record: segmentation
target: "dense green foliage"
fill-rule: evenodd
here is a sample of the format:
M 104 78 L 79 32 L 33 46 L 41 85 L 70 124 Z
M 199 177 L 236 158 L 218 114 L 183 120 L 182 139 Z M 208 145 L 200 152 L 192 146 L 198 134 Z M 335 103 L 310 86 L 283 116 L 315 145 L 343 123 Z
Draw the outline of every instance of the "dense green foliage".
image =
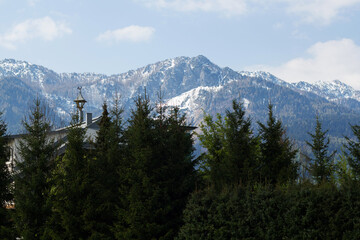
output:
M 68 129 L 66 150 L 64 155 L 59 157 L 55 171 L 54 170 L 53 184 L 51 192 L 51 201 L 53 204 L 51 224 L 48 230 L 48 234 L 53 239 L 87 239 L 90 235 L 85 225 L 84 213 L 86 208 L 85 201 L 89 195 L 89 170 L 87 154 L 83 146 L 85 139 L 85 135 L 86 131 L 77 124 L 77 120 L 74 116 L 71 127 Z
M 37 99 L 27 120 L 23 122 L 26 132 L 19 145 L 20 154 L 20 158 L 16 159 L 17 174 L 14 175 L 15 181 L 14 199 L 16 206 L 15 222 L 18 230 L 18 234 L 26 239 L 41 239 L 44 235 L 46 228 L 46 224 L 51 214 L 51 203 L 49 200 L 51 185 L 50 179 L 54 163 L 55 150 L 54 141 L 48 138 L 50 130 L 50 124 L 45 113 L 45 109 L 38 98 Z
M 182 211 L 185 207 L 188 196 L 194 188 L 195 173 L 192 159 L 193 145 L 191 134 L 186 132 L 185 118 L 179 114 L 178 109 L 173 109 L 168 117 L 164 113 L 164 108 L 160 106 L 157 118 L 151 117 L 151 110 L 149 100 L 146 95 L 142 98 L 140 97 L 135 100 L 136 107 L 132 112 L 128 127 L 125 131 L 126 147 L 126 158 L 127 170 L 122 172 L 125 176 L 121 177 L 124 182 L 120 193 L 123 197 L 121 207 L 119 211 L 119 222 L 117 226 L 117 239 L 173 239 L 182 223 Z
M 202 145 L 207 151 L 202 157 L 204 173 L 206 178 L 218 189 L 224 186 L 231 185 L 236 185 L 240 183 L 249 184 L 260 178 L 255 169 L 259 166 L 259 143 L 258 138 L 254 137 L 251 128 L 251 122 L 249 118 L 245 118 L 245 113 L 242 104 L 233 100 L 233 111 L 227 110 L 224 121 L 219 114 L 215 123 L 210 115 L 205 115 L 204 122 L 201 126 L 202 135 L 198 135 Z
M 8 150 L 6 144 L 6 126 L 5 122 L 1 119 L 1 111 L 0 114 L 0 207 L 4 206 L 6 201 L 10 201 L 12 198 L 11 193 L 10 184 L 12 181 L 8 167 L 6 163 L 9 159 L 9 155 Z
M 360 179 L 360 126 L 358 125 L 352 125 L 351 128 L 355 137 L 355 139 L 351 139 L 347 137 L 346 136 L 347 142 L 347 143 L 346 147 L 349 153 L 347 156 L 347 160 L 353 172 L 354 176 L 356 179 Z
M 9 154 L 8 149 L 6 145 L 7 141 L 6 136 L 6 124 L 1 117 L 2 113 L 0 111 L 0 239 L 9 239 L 14 238 L 13 231 L 14 233 L 13 223 L 11 219 L 10 212 L 6 208 L 6 204 L 9 204 L 12 199 L 12 193 L 11 184 L 12 180 L 7 164 L 6 164 L 9 159 Z
M 116 210 L 119 206 L 120 198 L 119 190 L 120 184 L 118 172 L 123 162 L 123 145 L 121 117 L 121 109 L 117 109 L 117 104 L 113 112 L 113 118 L 112 120 L 107 108 L 107 104 L 103 103 L 103 112 L 99 124 L 99 128 L 95 142 L 94 156 L 90 159 L 90 171 L 89 175 L 90 179 L 90 194 L 86 201 L 86 209 L 85 216 L 87 219 L 87 227 L 91 232 L 90 239 L 115 239 L 113 228 L 117 218 Z
M 261 156 L 260 163 L 261 161 L 260 172 L 261 178 L 266 182 L 272 184 L 280 184 L 289 182 L 293 181 L 297 178 L 298 172 L 298 165 L 294 162 L 297 151 L 294 147 L 289 138 L 286 137 L 285 130 L 283 126 L 281 121 L 276 119 L 273 114 L 273 107 L 270 103 L 268 109 L 269 107 L 268 119 L 266 125 L 259 122 L 259 129 L 261 141 L 260 146 L 261 152 Z
M 316 127 L 314 133 L 308 133 L 311 137 L 312 141 L 310 142 L 306 142 L 308 146 L 312 149 L 313 158 L 310 158 L 310 171 L 313 178 L 317 183 L 326 182 L 330 181 L 333 173 L 335 163 L 334 165 L 333 159 L 334 161 L 335 151 L 330 154 L 328 151 L 330 141 L 329 138 L 325 138 L 328 131 L 322 131 L 322 125 L 318 117 L 316 119 Z
M 229 189 L 225 189 L 219 193 L 210 188 L 193 194 L 184 213 L 184 219 L 185 223 L 179 232 L 178 239 L 275 239 L 360 239 L 360 187 L 358 183 L 337 188 L 331 185 L 322 185 L 318 186 L 306 185 L 293 186 L 278 188 L 259 186 L 252 188 L 245 188 L 241 187 Z
M 210 115 L 205 115 L 198 137 L 206 151 L 199 157 L 199 170 L 195 167 L 192 128 L 187 125 L 185 116 L 176 108 L 168 108 L 161 102 L 153 109 L 146 92 L 144 97 L 137 97 L 130 119 L 125 123 L 122 118 L 122 110 L 117 99 L 114 107 L 109 110 L 105 101 L 101 118 L 98 124 L 99 128 L 95 137 L 89 139 L 89 132 L 74 118 L 63 139 L 55 144 L 50 133 L 50 125 L 40 101 L 36 100 L 30 116 L 24 123 L 27 134 L 22 137 L 14 175 L 10 175 L 5 163 L 9 158 L 6 145 L 6 124 L 0 120 L 0 198 L 2 205 L 0 209 L 0 239 L 11 239 L 21 236 L 25 239 L 194 239 L 358 239 L 360 235 L 360 126 L 352 126 L 355 138 L 348 138 L 344 151 L 333 164 L 334 153 L 329 154 L 328 149 L 329 142 L 318 118 L 309 144 L 313 154 L 310 163 L 310 175 L 316 181 L 299 180 L 298 175 L 300 171 L 296 162 L 297 151 L 286 133 L 281 121 L 275 118 L 271 103 L 268 109 L 267 123 L 258 123 L 259 135 L 254 135 L 250 118 L 245 116 L 245 110 L 241 102 L 233 101 L 232 110 L 226 110 L 223 118 L 219 113 L 214 121 Z M 16 207 L 12 214 L 3 207 L 5 202 L 14 200 Z M 12 176 L 15 180 L 14 197 L 11 191 Z

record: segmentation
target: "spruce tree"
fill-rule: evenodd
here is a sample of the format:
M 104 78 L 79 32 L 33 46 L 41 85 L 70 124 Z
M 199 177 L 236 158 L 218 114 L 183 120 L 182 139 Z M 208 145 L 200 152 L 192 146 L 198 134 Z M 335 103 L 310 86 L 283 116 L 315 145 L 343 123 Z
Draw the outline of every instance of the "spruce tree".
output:
M 306 141 L 307 145 L 311 148 L 313 154 L 313 158 L 311 158 L 310 167 L 310 172 L 314 180 L 318 183 L 326 182 L 330 181 L 334 168 L 333 158 L 334 158 L 336 151 L 335 151 L 330 154 L 328 152 L 329 145 L 330 139 L 326 137 L 328 130 L 324 131 L 322 129 L 322 125 L 317 115 L 316 120 L 316 125 L 314 133 L 308 133 L 311 137 L 312 141 L 310 142 Z
M 109 116 L 106 101 L 103 105 L 103 111 L 99 125 L 99 128 L 95 142 L 95 155 L 90 162 L 90 167 L 91 191 L 87 203 L 85 215 L 88 227 L 91 232 L 91 236 L 90 239 L 115 239 L 112 229 L 117 218 L 116 211 L 119 200 L 119 179 L 118 170 L 123 161 L 121 148 L 122 146 L 122 135 L 121 112 L 116 102 L 115 109 L 112 111 L 115 115 L 113 119 Z
M 250 118 L 245 118 L 245 111 L 243 108 L 242 103 L 234 100 L 233 103 L 233 111 L 226 110 L 226 117 L 225 121 L 226 125 L 225 132 L 226 138 L 226 142 L 225 146 L 226 150 L 226 158 L 227 172 L 231 175 L 227 182 L 230 184 L 237 184 L 241 183 L 248 184 L 252 183 L 259 178 L 257 170 L 259 158 L 259 143 L 258 138 L 254 137 L 251 127 L 251 122 Z
M 227 176 L 227 172 L 224 164 L 225 154 L 225 149 L 224 143 L 225 139 L 224 126 L 224 122 L 221 115 L 219 113 L 215 116 L 218 118 L 214 121 L 211 115 L 205 115 L 203 122 L 199 125 L 202 133 L 198 136 L 202 146 L 208 150 L 200 156 L 202 174 L 206 181 L 210 182 L 212 184 L 218 189 L 219 189 L 226 184 L 225 176 Z
M 194 151 L 192 135 L 186 122 L 186 115 L 180 113 L 178 107 L 172 107 L 164 119 L 158 118 L 155 123 L 156 136 L 160 136 L 155 140 L 160 144 L 156 148 L 157 152 L 156 155 L 161 161 L 157 167 L 158 169 L 155 173 L 162 191 L 163 196 L 160 203 L 162 206 L 159 224 L 162 228 L 160 235 L 162 239 L 173 239 L 176 235 L 180 227 L 183 223 L 183 214 L 189 195 L 193 192 L 197 178 L 197 174 L 194 167 L 195 163 L 193 159 L 193 151 Z
M 201 125 L 202 134 L 199 137 L 201 143 L 208 151 L 202 156 L 205 167 L 205 173 L 209 178 L 211 183 L 218 189 L 228 185 L 249 184 L 255 181 L 260 177 L 256 169 L 258 164 L 259 152 L 259 142 L 257 137 L 254 137 L 251 128 L 251 120 L 245 117 L 245 112 L 241 103 L 234 100 L 232 111 L 226 110 L 225 121 L 218 113 L 216 121 L 213 121 L 210 115 L 205 116 L 204 121 Z
M 351 128 L 354 135 L 355 139 L 352 139 L 348 137 L 345 137 L 347 141 L 347 143 L 345 147 L 348 151 L 347 157 L 348 163 L 351 168 L 354 175 L 354 178 L 359 180 L 360 178 L 360 126 L 358 125 L 352 125 Z
M 7 163 L 9 160 L 9 154 L 7 146 L 6 134 L 6 130 L 7 130 L 5 122 L 1 119 L 2 114 L 0 111 L 0 207 L 4 206 L 6 202 L 12 200 L 11 188 L 10 185 L 12 181 Z
M 12 200 L 12 191 L 11 187 L 12 179 L 7 165 L 7 161 L 9 161 L 9 152 L 7 146 L 6 132 L 7 128 L 6 129 L 6 124 L 1 117 L 2 113 L 0 111 L 0 239 L 9 239 L 14 236 L 10 233 L 15 231 L 14 230 L 10 220 L 10 210 L 7 210 L 5 205 L 10 204 Z
M 259 130 L 261 141 L 260 145 L 261 153 L 261 175 L 262 179 L 271 184 L 284 183 L 295 180 L 297 176 L 297 164 L 294 162 L 297 151 L 293 149 L 293 145 L 288 137 L 286 137 L 285 130 L 283 126 L 281 121 L 276 119 L 273 114 L 273 107 L 270 103 L 268 107 L 269 113 L 267 123 L 266 125 L 258 122 L 260 128 Z
M 182 222 L 182 211 L 185 206 L 187 198 L 194 187 L 195 170 L 193 166 L 192 155 L 193 150 L 191 134 L 187 133 L 184 117 L 179 115 L 178 110 L 174 109 L 169 116 L 165 116 L 163 109 L 155 120 L 151 115 L 152 109 L 147 95 L 135 99 L 136 108 L 132 112 L 128 127 L 125 132 L 127 170 L 124 174 L 120 194 L 123 198 L 122 205 L 119 214 L 119 222 L 117 226 L 117 239 L 174 239 Z
M 160 228 L 155 221 L 157 214 L 153 205 L 158 203 L 160 196 L 155 195 L 159 189 L 154 180 L 152 174 L 153 164 L 158 160 L 153 157 L 153 149 L 155 148 L 154 135 L 154 122 L 150 115 L 152 109 L 148 98 L 145 94 L 145 98 L 139 97 L 135 100 L 135 108 L 132 112 L 129 121 L 129 125 L 125 131 L 126 147 L 126 160 L 129 164 L 126 172 L 122 172 L 125 174 L 124 179 L 120 188 L 120 193 L 123 197 L 121 205 L 123 206 L 119 211 L 119 222 L 117 225 L 117 239 L 152 239 L 155 235 L 155 230 Z
M 49 199 L 49 195 L 51 187 L 51 175 L 54 163 L 55 151 L 54 141 L 49 138 L 50 128 L 51 126 L 45 113 L 45 108 L 37 98 L 27 120 L 23 122 L 26 132 L 21 141 L 19 146 L 20 158 L 15 160 L 17 172 L 15 176 L 15 183 L 14 198 L 16 210 L 16 218 L 15 220 L 19 235 L 25 239 L 41 239 L 45 231 L 47 222 L 51 213 L 51 205 Z
M 51 192 L 51 197 L 53 204 L 52 222 L 53 226 L 48 232 L 52 239 L 88 239 L 90 236 L 90 231 L 86 227 L 84 217 L 84 213 L 86 209 L 85 203 L 89 195 L 89 167 L 87 153 L 84 147 L 86 129 L 79 127 L 76 115 L 72 121 L 71 126 L 68 130 L 65 154 L 60 158 L 56 167 L 54 177 L 53 179 L 54 185 Z
M 336 184 L 341 186 L 349 182 L 349 180 L 350 180 L 354 179 L 354 175 L 352 169 L 349 165 L 348 160 L 348 155 L 345 151 L 345 149 L 342 149 L 341 153 L 337 156 L 336 162 L 334 165 L 335 173 L 335 177 L 334 179 Z

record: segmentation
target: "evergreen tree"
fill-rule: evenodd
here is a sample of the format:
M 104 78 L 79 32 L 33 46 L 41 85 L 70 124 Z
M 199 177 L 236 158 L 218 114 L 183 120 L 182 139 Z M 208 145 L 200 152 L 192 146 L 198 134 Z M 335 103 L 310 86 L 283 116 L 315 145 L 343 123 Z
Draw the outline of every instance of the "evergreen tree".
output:
M 205 180 L 209 181 L 212 184 L 218 189 L 227 183 L 224 178 L 227 174 L 226 169 L 224 166 L 225 152 L 224 140 L 225 138 L 224 123 L 221 115 L 218 112 L 216 121 L 214 121 L 211 115 L 205 115 L 203 121 L 200 125 L 200 127 L 202 134 L 198 136 L 202 146 L 207 149 L 207 152 L 202 154 L 200 157 L 201 161 L 201 166 Z
M 231 175 L 227 181 L 229 184 L 233 184 L 246 183 L 244 184 L 252 183 L 259 178 L 257 170 L 259 158 L 259 139 L 253 136 L 251 128 L 251 122 L 250 118 L 245 118 L 245 111 L 243 108 L 242 103 L 237 102 L 234 100 L 232 104 L 233 106 L 233 111 L 231 112 L 227 109 L 225 122 L 226 126 L 225 130 L 226 140 L 225 146 L 226 150 L 226 158 L 227 172 Z
M 187 197 L 194 187 L 194 171 L 192 159 L 192 145 L 191 134 L 186 133 L 185 118 L 179 115 L 176 109 L 167 117 L 162 113 L 155 119 L 151 117 L 152 109 L 146 93 L 144 98 L 140 97 L 135 100 L 136 108 L 132 112 L 128 127 L 125 131 L 127 172 L 124 172 L 120 195 L 123 196 L 122 206 L 119 213 L 119 222 L 117 226 L 117 239 L 173 239 L 176 235 L 177 231 L 181 224 L 182 209 L 184 209 Z
M 86 201 L 89 195 L 89 168 L 87 152 L 84 148 L 86 129 L 80 127 L 76 116 L 74 116 L 71 125 L 67 133 L 67 140 L 65 154 L 64 156 L 60 158 L 56 167 L 54 177 L 54 185 L 51 192 L 51 196 L 53 204 L 53 211 L 52 220 L 53 226 L 48 231 L 52 239 L 88 239 L 90 235 L 90 231 L 86 227 L 84 217 L 84 213 L 86 209 Z
M 11 192 L 10 185 L 12 181 L 10 174 L 9 169 L 6 163 L 9 161 L 9 153 L 6 144 L 6 125 L 4 121 L 1 118 L 2 113 L 0 111 L 0 207 L 4 206 L 6 202 L 12 200 L 12 196 Z
M 109 133 L 111 128 L 111 119 L 107 108 L 107 104 L 108 103 L 104 102 L 102 107 L 103 109 L 102 115 L 99 123 L 99 127 L 100 127 L 97 133 L 95 144 L 96 153 L 94 154 L 98 157 L 102 157 L 103 154 L 107 152 L 110 145 Z
M 349 138 L 350 137 L 345 137 L 347 141 L 347 143 L 345 147 L 349 152 L 347 156 L 348 163 L 351 168 L 354 175 L 354 178 L 359 179 L 360 179 L 360 126 L 358 125 L 352 125 L 351 128 L 355 138 L 354 140 Z
M 259 122 L 258 122 L 260 129 L 259 129 L 261 141 L 260 145 L 261 151 L 261 174 L 263 179 L 271 184 L 282 183 L 288 182 L 296 179 L 297 175 L 297 165 L 294 161 L 297 151 L 298 150 L 293 150 L 293 146 L 288 137 L 286 137 L 284 129 L 280 120 L 276 120 L 273 114 L 273 106 L 269 103 L 269 114 L 267 122 L 267 126 Z
M 348 162 L 348 155 L 346 154 L 344 149 L 342 149 L 341 154 L 339 154 L 334 165 L 335 173 L 335 177 L 334 179 L 336 184 L 341 186 L 349 182 L 349 180 L 350 180 L 354 179 L 353 172 Z
M 203 157 L 205 164 L 205 174 L 209 175 L 210 180 L 218 189 L 227 185 L 236 185 L 240 183 L 249 184 L 259 177 L 256 171 L 259 153 L 258 146 L 258 138 L 254 137 L 251 128 L 251 122 L 249 118 L 245 118 L 245 112 L 241 103 L 234 101 L 233 102 L 233 111 L 226 110 L 225 122 L 218 113 L 215 123 L 212 119 L 210 115 L 205 116 L 204 121 L 201 125 L 202 134 L 199 137 L 202 145 L 207 149 L 207 153 Z
M 150 103 L 146 94 L 144 98 L 138 97 L 135 101 L 135 110 L 132 110 L 131 116 L 129 120 L 129 125 L 124 134 L 125 134 L 127 152 L 126 159 L 129 165 L 124 177 L 120 191 L 120 195 L 124 196 L 121 203 L 122 207 L 119 212 L 119 222 L 117 226 L 117 239 L 150 239 L 154 237 L 154 232 L 159 226 L 155 223 L 156 213 L 153 205 L 159 202 L 160 195 L 157 199 L 156 192 L 160 188 L 155 185 L 151 172 L 153 163 L 158 159 L 154 159 L 153 152 L 155 145 L 153 137 L 154 122 L 150 115 L 151 112 Z
M 10 174 L 9 169 L 6 163 L 9 161 L 9 153 L 6 144 L 7 143 L 6 136 L 6 124 L 1 118 L 2 113 L 0 111 L 0 239 L 9 239 L 13 237 L 10 233 L 14 231 L 12 228 L 13 227 L 10 220 L 10 210 L 5 209 L 5 205 L 10 203 L 13 199 L 12 198 L 12 192 L 11 185 L 12 179 Z
M 25 239 L 38 239 L 42 238 L 51 212 L 51 205 L 49 200 L 49 196 L 51 185 L 50 179 L 54 163 L 55 150 L 54 141 L 49 139 L 50 123 L 47 119 L 44 108 L 39 99 L 35 99 L 35 104 L 31 111 L 28 120 L 23 122 L 26 132 L 19 144 L 20 158 L 15 160 L 17 171 L 15 178 L 15 183 L 14 198 L 16 209 L 16 226 L 18 230 L 18 234 Z
M 156 155 L 158 159 L 162 159 L 155 174 L 161 188 L 163 197 L 160 202 L 162 206 L 159 224 L 163 229 L 160 235 L 162 239 L 173 239 L 176 235 L 179 229 L 183 224 L 183 214 L 189 195 L 193 192 L 197 178 L 197 174 L 194 167 L 193 154 L 194 149 L 193 144 L 192 133 L 186 123 L 186 116 L 180 113 L 178 107 L 170 108 L 169 115 L 164 118 L 164 122 L 159 117 L 156 122 L 156 136 L 161 136 L 155 140 L 161 144 L 157 149 Z
M 306 141 L 307 145 L 311 148 L 313 154 L 313 158 L 311 159 L 310 168 L 310 172 L 312 176 L 317 183 L 326 182 L 330 181 L 334 168 L 333 158 L 334 158 L 336 151 L 335 151 L 330 154 L 328 152 L 329 145 L 330 141 L 329 138 L 325 138 L 328 131 L 322 131 L 322 125 L 317 115 L 316 120 L 316 125 L 314 133 L 308 133 L 311 137 L 312 141 L 310 142 Z
M 113 119 L 110 118 L 106 102 L 103 105 L 103 110 L 95 143 L 95 157 L 91 159 L 90 163 L 91 179 L 91 191 L 87 201 L 87 209 L 85 216 L 87 219 L 87 226 L 92 233 L 90 239 L 114 239 L 112 229 L 117 217 L 115 209 L 118 207 L 119 197 L 119 181 L 118 170 L 120 165 L 123 161 L 121 148 L 122 142 L 122 136 L 121 111 L 116 102 L 115 109 L 111 112 L 115 115 Z

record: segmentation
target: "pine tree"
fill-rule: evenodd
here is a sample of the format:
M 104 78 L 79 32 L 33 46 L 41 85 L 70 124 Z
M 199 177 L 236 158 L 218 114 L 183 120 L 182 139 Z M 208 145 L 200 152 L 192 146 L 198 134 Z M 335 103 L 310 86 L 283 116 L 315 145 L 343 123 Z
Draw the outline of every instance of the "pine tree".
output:
M 294 161 L 297 151 L 298 150 L 293 150 L 293 146 L 289 139 L 285 134 L 285 131 L 280 120 L 276 120 L 273 114 L 273 106 L 269 103 L 269 114 L 267 122 L 267 126 L 259 122 L 258 122 L 260 129 L 259 129 L 261 141 L 260 145 L 261 151 L 261 177 L 267 182 L 271 184 L 284 183 L 295 180 L 297 176 L 297 165 Z
M 202 172 L 205 180 L 209 182 L 215 186 L 215 188 L 220 189 L 223 185 L 227 185 L 224 177 L 228 174 L 224 166 L 225 152 L 225 148 L 224 144 L 225 138 L 224 122 L 221 115 L 218 112 L 216 121 L 214 121 L 211 115 L 205 115 L 203 121 L 200 125 L 200 127 L 202 134 L 199 135 L 199 139 L 203 147 L 208 151 L 200 156 Z
M 336 162 L 334 165 L 335 173 L 335 177 L 334 179 L 336 184 L 341 186 L 347 183 L 354 178 L 353 172 L 348 162 L 348 155 L 345 151 L 345 149 L 342 149 L 341 153 L 337 156 Z
M 128 128 L 125 130 L 126 148 L 127 153 L 126 160 L 129 164 L 126 172 L 122 172 L 125 176 L 120 189 L 120 193 L 123 197 L 121 205 L 123 205 L 119 212 L 119 222 L 117 225 L 117 239 L 152 239 L 155 235 L 154 230 L 158 228 L 157 224 L 155 223 L 156 213 L 153 205 L 158 203 L 160 196 L 157 198 L 156 193 L 159 189 L 159 186 L 156 186 L 152 177 L 152 165 L 158 160 L 153 158 L 153 150 L 155 146 L 154 139 L 154 122 L 150 115 L 151 112 L 150 103 L 148 98 L 145 94 L 145 98 L 139 97 L 135 100 L 135 110 L 132 110 Z
M 99 130 L 98 130 L 95 143 L 96 155 L 102 157 L 103 154 L 107 152 L 110 145 L 109 133 L 111 128 L 111 121 L 107 107 L 107 103 L 105 102 L 104 101 L 102 108 L 103 106 L 103 110 L 101 118 L 99 124 Z
M 349 165 L 351 168 L 355 179 L 360 179 L 360 126 L 358 125 L 352 125 L 351 128 L 355 138 L 355 140 L 351 139 L 348 137 L 346 137 L 347 143 L 344 147 L 348 150 L 349 154 L 347 154 L 347 158 Z
M 87 210 L 85 214 L 88 229 L 92 232 L 90 239 L 114 239 L 112 229 L 117 217 L 115 209 L 117 209 L 119 200 L 119 182 L 118 169 L 123 160 L 121 148 L 122 142 L 122 138 L 121 112 L 116 103 L 114 111 L 112 111 L 115 115 L 113 119 L 110 118 L 106 102 L 103 105 L 103 110 L 95 143 L 95 157 L 91 159 L 90 164 L 91 191 L 87 203 Z
M 1 119 L 2 114 L 0 111 L 0 239 L 9 239 L 12 237 L 10 233 L 14 231 L 10 219 L 10 210 L 5 209 L 5 205 L 10 203 L 13 199 L 11 186 L 12 180 L 7 163 L 9 160 L 9 153 L 6 144 L 7 143 L 6 136 L 6 123 Z
M 9 153 L 6 144 L 6 126 L 5 122 L 1 119 L 2 114 L 0 111 L 0 207 L 4 206 L 6 201 L 7 202 L 11 200 L 12 200 L 11 188 L 10 185 L 12 181 L 10 174 L 9 169 L 6 163 L 9 161 Z
M 90 236 L 90 231 L 86 227 L 84 217 L 84 213 L 86 209 L 85 203 L 89 195 L 89 167 L 87 153 L 84 147 L 86 129 L 80 127 L 76 116 L 74 116 L 71 125 L 67 133 L 67 139 L 65 155 L 60 158 L 56 167 L 54 177 L 54 185 L 51 192 L 51 196 L 53 204 L 52 222 L 54 226 L 48 231 L 52 239 L 88 239 Z
M 211 183 L 218 189 L 228 185 L 237 185 L 240 183 L 248 184 L 253 182 L 259 178 L 256 168 L 257 168 L 259 155 L 258 138 L 254 137 L 251 128 L 251 120 L 245 117 L 245 112 L 241 103 L 233 100 L 233 111 L 226 110 L 225 121 L 219 113 L 215 122 L 212 119 L 210 115 L 205 116 L 204 121 L 201 125 L 202 134 L 199 137 L 201 143 L 208 151 L 202 156 L 205 167 L 205 173 L 209 178 Z
M 230 184 L 237 184 L 242 183 L 247 184 L 252 183 L 259 178 L 257 170 L 259 158 L 259 142 L 258 138 L 254 137 L 251 128 L 251 122 L 250 118 L 245 118 L 245 111 L 243 108 L 242 103 L 236 102 L 234 99 L 233 104 L 233 111 L 226 110 L 226 117 L 225 121 L 226 125 L 225 133 L 226 137 L 226 142 L 225 146 L 226 150 L 226 158 L 227 172 L 231 175 L 227 182 Z
M 160 204 L 162 205 L 161 219 L 159 223 L 163 229 L 160 235 L 162 239 L 172 239 L 176 236 L 179 229 L 183 222 L 183 210 L 185 209 L 189 195 L 193 192 L 197 178 L 197 174 L 194 167 L 193 154 L 194 149 L 192 135 L 186 123 L 186 115 L 180 114 L 178 107 L 170 108 L 169 115 L 162 119 L 158 118 L 155 123 L 156 129 L 156 136 L 161 136 L 155 140 L 161 145 L 158 145 L 156 154 L 158 159 L 162 159 L 159 164 L 158 169 L 155 173 L 163 194 Z
M 15 183 L 14 198 L 16 209 L 16 225 L 19 235 L 26 239 L 41 239 L 46 228 L 46 224 L 51 214 L 51 205 L 49 200 L 49 196 L 51 185 L 50 179 L 54 163 L 55 150 L 54 141 L 48 138 L 51 124 L 47 119 L 44 108 L 39 99 L 36 99 L 30 114 L 28 120 L 23 122 L 26 132 L 20 144 L 19 150 L 20 152 L 20 159 L 15 159 L 16 167 L 18 172 L 15 176 Z
M 313 154 L 313 158 L 311 159 L 310 168 L 310 172 L 314 179 L 318 183 L 326 182 L 330 181 L 334 168 L 333 158 L 334 158 L 336 151 L 335 151 L 330 154 L 328 152 L 329 145 L 330 141 L 329 138 L 325 138 L 328 131 L 322 131 L 322 125 L 317 115 L 316 120 L 316 125 L 314 133 L 308 133 L 311 137 L 312 141 L 310 142 L 306 141 L 307 145 L 311 148 Z
M 132 112 L 128 127 L 125 132 L 127 170 L 124 174 L 120 194 L 125 197 L 119 214 L 119 222 L 117 226 L 117 239 L 174 239 L 182 221 L 182 211 L 186 205 L 186 200 L 194 186 L 195 171 L 193 167 L 192 156 L 193 149 L 191 135 L 186 132 L 185 118 L 179 115 L 178 110 L 173 110 L 169 116 L 165 116 L 163 108 L 156 119 L 152 118 L 150 103 L 146 95 L 135 100 L 136 108 Z

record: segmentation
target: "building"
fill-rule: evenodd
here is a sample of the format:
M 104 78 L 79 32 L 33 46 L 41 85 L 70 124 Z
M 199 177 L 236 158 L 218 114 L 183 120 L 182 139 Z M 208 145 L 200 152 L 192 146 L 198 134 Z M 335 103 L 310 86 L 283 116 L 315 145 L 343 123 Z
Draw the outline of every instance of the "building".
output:
M 81 93 L 81 88 L 78 88 L 79 92 L 77 97 L 74 101 L 76 104 L 79 117 L 79 121 L 80 127 L 86 129 L 86 138 L 88 141 L 84 143 L 85 148 L 90 148 L 93 146 L 89 143 L 95 141 L 99 128 L 99 124 L 101 116 L 93 118 L 92 113 L 87 113 L 84 121 L 83 114 L 83 108 L 86 101 L 83 97 Z M 11 171 L 13 171 L 15 166 L 15 161 L 21 161 L 21 157 L 19 151 L 20 143 L 25 134 L 19 134 L 17 135 L 12 135 L 8 136 L 8 144 L 10 155 L 8 165 Z M 55 146 L 59 146 L 57 150 L 57 155 L 62 156 L 65 152 L 67 141 L 67 133 L 70 126 L 58 129 L 48 132 L 48 141 L 54 141 Z

